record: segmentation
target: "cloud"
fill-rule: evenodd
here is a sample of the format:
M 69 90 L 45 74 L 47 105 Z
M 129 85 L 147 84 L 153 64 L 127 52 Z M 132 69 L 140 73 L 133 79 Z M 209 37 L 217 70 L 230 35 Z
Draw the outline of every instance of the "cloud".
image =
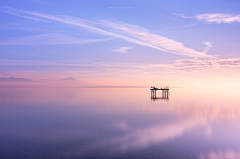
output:
M 200 52 L 185 46 L 181 43 L 172 39 L 167 38 L 160 35 L 150 33 L 147 29 L 134 25 L 123 23 L 117 22 L 119 23 L 115 23 L 107 21 L 100 21 L 100 23 L 93 22 L 76 17 L 61 15 L 52 15 L 44 13 L 37 12 L 31 11 L 27 11 L 19 9 L 8 7 L 2 7 L 4 6 L 0 7 L 0 11 L 11 14 L 16 14 L 21 15 L 22 13 L 22 18 L 24 18 L 23 16 L 27 15 L 28 16 L 33 16 L 33 18 L 38 17 L 50 20 L 52 20 L 68 24 L 86 28 L 95 33 L 103 35 L 111 36 L 115 38 L 117 38 L 143 46 L 145 46 L 169 53 L 172 53 L 184 56 L 196 57 L 203 58 L 207 58 L 212 57 L 211 55 L 207 55 L 205 51 Z M 100 25 L 109 28 L 114 29 L 114 30 L 119 32 L 120 31 L 124 34 L 125 34 L 129 35 L 127 36 L 112 32 L 100 29 L 97 27 L 92 26 L 95 25 Z M 129 36 L 133 36 L 131 37 L 127 37 Z
M 179 16 L 183 18 L 193 18 L 191 16 L 187 16 L 184 14 L 171 13 L 178 16 Z
M 18 78 L 12 77 L 7 77 L 9 78 L 2 77 L 4 78 L 0 78 L 0 82 L 11 82 L 9 81 L 14 82 L 28 82 L 33 80 L 30 79 L 23 78 L 19 78 L 17 77 Z
M 132 48 L 133 47 L 122 47 L 118 48 L 114 50 L 111 51 L 113 51 L 123 53 L 127 53 L 128 50 Z
M 177 60 L 175 64 L 174 65 L 175 69 L 179 69 L 191 71 L 198 70 L 203 70 L 216 69 L 220 69 L 222 67 L 229 67 L 231 68 L 236 67 L 240 67 L 240 59 L 238 58 L 231 58 L 227 59 L 219 59 L 203 60 L 189 59 L 185 59 Z
M 68 36 L 60 34 L 41 34 L 39 35 L 27 36 L 23 37 L 11 38 L 0 38 L 0 45 L 47 45 L 66 44 L 80 44 L 89 43 L 100 42 L 108 40 L 111 40 L 111 38 L 105 39 L 82 39 L 75 37 Z
M 188 71 L 193 72 L 198 71 L 218 69 L 225 68 L 239 68 L 240 66 L 240 58 L 231 58 L 227 59 L 211 59 L 207 60 L 189 59 L 183 59 L 174 61 L 174 63 L 170 64 L 153 64 L 131 63 L 115 63 L 95 62 L 91 63 L 78 60 L 73 61 L 72 59 L 71 61 L 65 60 L 59 60 L 48 62 L 50 61 L 39 61 L 17 60 L 0 60 L 0 66 L 8 65 L 15 66 L 46 66 L 57 67 L 61 66 L 68 67 L 83 67 L 86 69 L 95 67 L 93 68 L 97 69 L 93 72 L 96 73 L 101 70 L 106 70 L 109 72 L 119 72 L 124 71 L 124 72 L 128 71 L 134 73 L 142 73 L 146 72 L 150 73 L 162 71 L 168 74 L 175 72 Z
M 0 11 L 5 12 L 6 9 L 8 11 L 6 12 L 11 12 L 16 13 L 14 12 L 25 14 L 39 17 L 44 18 L 51 20 L 57 21 L 68 24 L 86 28 L 93 32 L 103 35 L 106 35 L 121 39 L 134 43 L 140 45 L 144 46 L 153 47 L 152 45 L 129 37 L 118 34 L 111 32 L 106 31 L 95 27 L 90 26 L 95 23 L 84 19 L 79 19 L 81 18 L 76 17 L 61 15 L 52 15 L 44 13 L 37 12 L 31 11 L 27 11 L 19 9 L 8 7 L 4 7 L 0 6 L 1 10 Z
M 32 20 L 37 21 L 44 22 L 48 22 L 45 20 L 41 19 L 29 16 L 23 15 L 9 11 L 5 10 L 5 11 L 0 10 L 3 12 L 13 15 L 23 18 Z
M 195 16 L 187 16 L 183 14 L 181 14 L 171 13 L 173 14 L 183 18 L 193 18 L 204 21 L 209 22 L 215 22 L 219 24 L 221 23 L 225 23 L 240 22 L 240 14 L 236 15 L 232 14 L 216 13 L 204 14 L 198 14 Z
M 176 54 L 186 56 L 196 57 L 205 58 L 209 58 L 214 56 L 208 55 L 206 53 L 206 51 L 204 51 L 200 52 L 185 46 L 181 43 L 172 39 L 167 38 L 160 35 L 150 33 L 147 29 L 134 25 L 118 22 L 119 23 L 115 23 L 107 21 L 101 21 L 101 24 L 107 27 L 121 31 L 124 33 L 134 37 L 135 38 L 144 42 L 152 45 L 152 48 L 154 48 L 162 51 Z
M 0 74 L 3 75 L 8 75 L 12 73 L 10 72 L 8 72 L 0 71 Z
M 212 46 L 211 42 L 203 42 L 203 45 L 204 43 L 207 47 L 204 52 L 208 52 L 208 51 Z
M 228 14 L 218 13 L 214 13 L 212 14 L 199 14 L 195 16 L 196 19 L 203 20 L 207 22 L 215 22 L 219 24 L 221 23 L 225 23 L 240 22 L 240 14 L 238 15 Z

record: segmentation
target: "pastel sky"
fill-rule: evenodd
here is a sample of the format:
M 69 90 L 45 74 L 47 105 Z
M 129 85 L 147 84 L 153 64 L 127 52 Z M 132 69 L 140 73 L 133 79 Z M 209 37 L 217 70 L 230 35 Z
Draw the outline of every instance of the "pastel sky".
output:
M 236 0 L 199 0 L 195 1 L 189 0 L 145 0 L 141 1 L 131 0 L 114 1 L 110 0 L 93 0 L 89 1 L 77 0 L 20 0 L 1 0 L 0 6 L 0 78 L 14 77 L 31 79 L 36 81 L 53 80 L 70 77 L 91 83 L 103 85 L 158 85 L 185 86 L 190 83 L 197 84 L 208 81 L 212 83 L 238 83 L 240 76 L 240 1 Z

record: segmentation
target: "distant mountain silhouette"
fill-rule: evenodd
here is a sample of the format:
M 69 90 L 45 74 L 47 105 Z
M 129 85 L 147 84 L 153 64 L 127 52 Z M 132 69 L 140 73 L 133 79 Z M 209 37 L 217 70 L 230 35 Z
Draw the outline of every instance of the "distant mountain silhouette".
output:
M 5 82 L 29 82 L 33 80 L 30 79 L 22 78 L 8 77 L 9 78 L 2 77 L 1 79 L 0 77 L 0 82 L 4 81 Z
M 76 78 L 70 77 L 66 77 L 68 78 L 64 78 L 57 80 L 59 83 L 63 83 L 67 84 L 65 83 L 72 84 L 70 83 L 74 84 L 78 84 L 81 86 L 79 87 L 88 85 L 92 86 L 90 85 L 93 85 L 85 81 L 74 79 Z
M 72 77 L 68 77 L 66 78 L 60 79 L 57 81 L 79 81 L 77 80 Z

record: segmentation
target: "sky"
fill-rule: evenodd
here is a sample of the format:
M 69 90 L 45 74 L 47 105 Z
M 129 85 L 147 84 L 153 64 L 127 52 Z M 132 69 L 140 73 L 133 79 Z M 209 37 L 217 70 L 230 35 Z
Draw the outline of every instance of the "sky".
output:
M 24 78 L 36 81 L 52 81 L 69 77 L 95 85 L 140 86 L 157 85 L 161 86 L 184 87 L 191 85 L 200 87 L 212 85 L 229 87 L 238 85 L 240 78 L 240 13 L 239 9 L 240 1 L 236 0 L 181 0 L 144 0 L 140 1 L 134 0 L 123 0 L 119 1 L 105 0 L 101 1 L 95 0 L 86 1 L 80 0 L 20 0 L 1 0 L 0 6 L 0 78 Z

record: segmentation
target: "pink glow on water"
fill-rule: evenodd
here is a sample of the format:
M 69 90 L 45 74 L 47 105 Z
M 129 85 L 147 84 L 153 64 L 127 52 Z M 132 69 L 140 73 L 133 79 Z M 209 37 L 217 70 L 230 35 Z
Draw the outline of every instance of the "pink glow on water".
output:
M 231 144 L 238 144 L 239 138 L 236 132 L 240 132 L 239 128 L 236 124 L 240 119 L 240 109 L 239 105 L 240 101 L 237 96 L 229 94 L 227 91 L 217 92 L 209 90 L 204 91 L 187 88 L 170 88 L 170 95 L 169 99 L 151 99 L 150 94 L 150 88 L 2 88 L 0 93 L 1 115 L 3 125 L 1 129 L 0 137 L 7 136 L 11 138 L 18 136 L 25 141 L 34 140 L 40 143 L 46 143 L 47 141 L 53 143 L 65 141 L 78 140 L 90 139 L 83 145 L 79 145 L 67 151 L 65 150 L 59 151 L 60 154 L 68 153 L 67 157 L 87 157 L 91 151 L 98 154 L 97 149 L 101 149 L 101 147 L 112 147 L 108 150 L 115 155 L 138 150 L 144 150 L 152 146 L 162 145 L 174 142 L 177 145 L 182 143 L 177 139 L 185 139 L 183 144 L 187 145 L 191 144 L 198 148 L 190 151 L 197 151 L 195 155 L 206 157 L 210 155 L 220 155 L 214 151 L 209 154 L 209 151 L 217 147 L 209 146 L 207 150 L 199 148 L 201 144 L 207 144 L 209 139 L 214 143 L 217 138 L 220 147 L 225 144 L 231 148 Z M 93 134 L 99 139 L 94 142 L 90 140 Z M 187 151 L 191 149 L 183 146 L 181 151 Z M 173 146 L 171 151 L 174 151 L 180 147 Z M 224 132 L 227 127 L 233 131 Z M 101 132 L 108 134 L 101 137 Z M 161 92 L 158 92 L 157 96 L 161 96 Z M 231 142 L 227 144 L 229 138 L 231 138 Z M 117 135 L 111 131 L 118 132 Z

